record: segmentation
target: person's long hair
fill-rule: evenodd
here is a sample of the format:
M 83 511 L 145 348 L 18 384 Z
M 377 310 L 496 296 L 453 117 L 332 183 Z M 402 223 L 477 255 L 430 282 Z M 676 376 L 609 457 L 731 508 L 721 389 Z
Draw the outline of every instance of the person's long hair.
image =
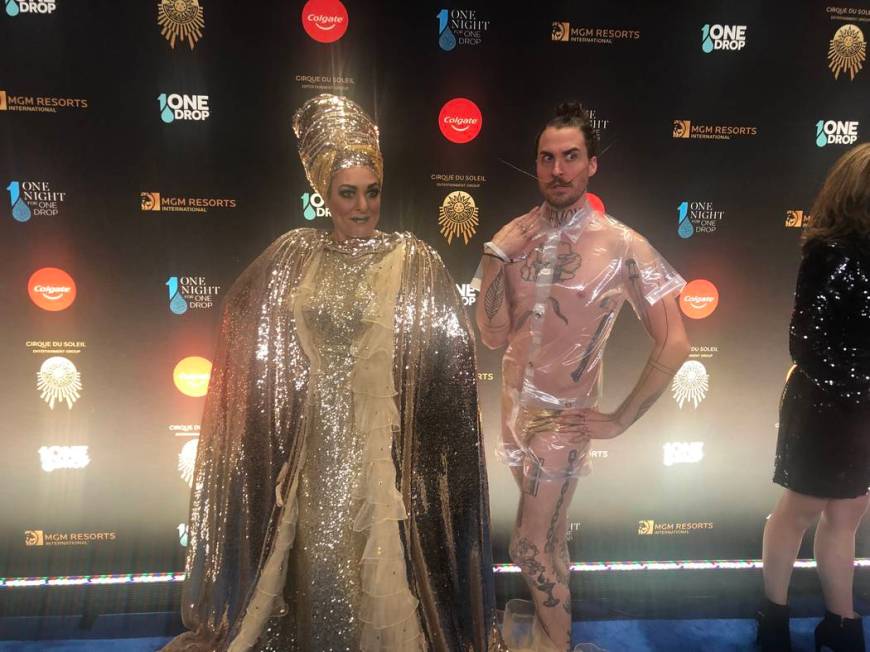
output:
M 870 143 L 862 143 L 852 148 L 839 158 L 828 174 L 810 212 L 810 224 L 803 233 L 804 246 L 815 240 L 833 240 L 856 235 L 865 239 L 870 239 Z

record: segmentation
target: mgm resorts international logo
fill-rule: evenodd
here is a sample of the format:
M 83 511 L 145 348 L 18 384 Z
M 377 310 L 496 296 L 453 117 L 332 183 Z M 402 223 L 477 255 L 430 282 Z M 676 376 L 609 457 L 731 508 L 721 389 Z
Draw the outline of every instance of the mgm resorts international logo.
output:
M 580 43 L 603 45 L 610 45 L 617 41 L 636 40 L 640 39 L 640 31 L 632 29 L 615 29 L 585 26 L 572 26 L 570 22 L 553 21 L 551 29 L 551 42 Z
M 203 9 L 198 0 L 160 0 L 158 7 L 158 24 L 161 29 L 161 35 L 169 41 L 171 48 L 175 47 L 176 41 L 187 42 L 192 51 L 201 37 L 205 25 Z
M 51 14 L 57 9 L 57 3 L 53 0 L 30 1 L 26 0 L 4 0 L 6 14 L 10 17 L 16 17 L 22 14 Z
M 652 520 L 640 520 L 638 523 L 638 536 L 645 536 L 670 535 L 686 535 L 706 530 L 714 530 L 714 523 L 710 522 L 664 522 Z
M 221 290 L 221 286 L 209 285 L 205 277 L 177 276 L 170 276 L 166 283 L 169 296 L 169 305 L 171 312 L 177 315 L 185 314 L 189 309 L 196 310 L 205 310 L 213 308 L 215 304 L 215 299 Z
M 823 147 L 830 144 L 845 145 L 853 145 L 858 139 L 859 122 L 855 121 L 847 121 L 819 120 L 816 124 L 816 146 Z
M 306 192 L 301 195 L 301 199 L 303 210 L 303 215 L 306 220 L 312 221 L 318 217 L 331 217 L 331 214 L 320 194 L 316 192 L 312 193 Z
M 758 127 L 750 126 L 722 125 L 710 124 L 702 124 L 688 120 L 673 120 L 673 127 L 672 134 L 673 138 L 684 139 L 730 140 L 735 137 L 752 137 L 758 134 Z
M 805 228 L 810 225 L 811 217 L 809 213 L 803 210 L 787 210 L 786 212 L 785 227 L 790 228 Z
M 677 206 L 678 218 L 678 233 L 681 238 L 686 239 L 690 238 L 697 233 L 707 234 L 716 232 L 719 225 L 725 216 L 725 210 L 717 210 L 712 202 L 698 201 L 683 201 Z
M 746 45 L 747 40 L 746 35 L 747 26 L 743 25 L 736 25 L 706 24 L 701 28 L 702 38 L 702 42 L 701 47 L 703 52 L 708 54 L 714 51 L 741 51 Z
M 475 235 L 479 220 L 479 211 L 473 197 L 464 191 L 455 191 L 445 197 L 439 210 L 439 219 L 440 231 L 450 245 L 454 237 L 462 236 L 465 244 Z
M 866 43 L 863 33 L 857 25 L 848 24 L 840 27 L 835 33 L 829 45 L 828 56 L 829 67 L 836 80 L 841 73 L 849 72 L 850 81 L 854 80 L 857 73 L 861 71 L 866 57 Z
M 54 190 L 47 181 L 11 181 L 6 188 L 10 195 L 10 202 L 12 217 L 19 222 L 27 222 L 34 216 L 57 216 L 60 211 L 60 206 L 64 202 L 66 193 Z
M 441 9 L 436 16 L 438 23 L 438 46 L 445 51 L 452 51 L 457 45 L 464 46 L 479 46 L 482 42 L 483 35 L 488 29 L 491 21 L 481 19 L 475 10 L 463 9 Z
M 237 208 L 237 201 L 233 199 L 227 199 L 196 197 L 184 197 L 163 195 L 158 192 L 140 192 L 140 205 L 141 211 L 150 212 L 160 211 L 167 212 L 188 212 L 205 213 L 214 208 Z
M 43 530 L 25 530 L 25 546 L 30 547 L 55 546 L 84 546 L 92 543 L 113 542 L 117 539 L 117 532 L 73 532 L 69 533 L 47 532 Z
M 697 409 L 707 396 L 709 389 L 709 375 L 704 364 L 696 360 L 687 360 L 674 377 L 671 388 L 673 397 L 681 411 L 685 403 Z
M 161 93 L 158 97 L 161 118 L 164 123 L 170 124 L 176 121 L 204 121 L 210 117 L 209 100 L 208 95 L 194 95 Z
M 34 96 L 16 95 L 0 88 L 0 111 L 18 111 L 52 113 L 57 113 L 59 109 L 89 109 L 88 99 L 78 98 L 69 98 L 49 96 Z

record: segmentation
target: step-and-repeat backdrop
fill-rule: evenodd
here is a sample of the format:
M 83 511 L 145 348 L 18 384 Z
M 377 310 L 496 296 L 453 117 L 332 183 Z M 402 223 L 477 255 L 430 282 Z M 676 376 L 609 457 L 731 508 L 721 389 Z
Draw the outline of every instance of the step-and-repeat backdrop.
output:
M 870 128 L 870 71 L 865 60 L 870 18 L 868 2 L 606 2 L 592 3 L 374 2 L 327 0 L 288 2 L 3 0 L 0 12 L 0 369 L 0 496 L 0 577 L 182 570 L 189 490 L 221 299 L 243 268 L 278 235 L 294 227 L 331 227 L 324 201 L 306 185 L 290 123 L 294 108 L 321 91 L 349 95 L 373 114 L 381 128 L 386 167 L 382 224 L 386 230 L 412 230 L 441 252 L 470 311 L 477 297 L 469 285 L 483 244 L 501 225 L 539 202 L 534 170 L 534 137 L 559 100 L 583 101 L 601 138 L 599 169 L 590 186 L 612 215 L 644 234 L 689 281 L 680 301 L 693 347 L 690 357 L 657 405 L 623 437 L 595 445 L 593 474 L 581 482 L 569 514 L 574 560 L 757 559 L 764 521 L 779 491 L 770 482 L 781 389 L 790 367 L 787 336 L 801 230 L 826 169 Z M 499 351 L 478 350 L 482 417 L 486 431 L 496 560 L 502 562 L 518 496 L 510 475 L 492 454 L 498 437 Z M 621 315 L 606 357 L 604 410 L 617 406 L 635 383 L 651 344 L 629 309 Z

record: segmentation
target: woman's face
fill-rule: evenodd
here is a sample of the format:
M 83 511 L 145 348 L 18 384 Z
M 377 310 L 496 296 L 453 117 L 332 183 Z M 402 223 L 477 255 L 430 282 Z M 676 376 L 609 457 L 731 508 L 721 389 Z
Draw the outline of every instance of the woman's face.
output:
M 334 226 L 334 239 L 339 242 L 349 238 L 366 238 L 371 236 L 379 221 L 381 191 L 380 184 L 373 171 L 366 167 L 351 167 L 337 171 L 332 178 L 328 197 L 325 202 L 330 211 Z

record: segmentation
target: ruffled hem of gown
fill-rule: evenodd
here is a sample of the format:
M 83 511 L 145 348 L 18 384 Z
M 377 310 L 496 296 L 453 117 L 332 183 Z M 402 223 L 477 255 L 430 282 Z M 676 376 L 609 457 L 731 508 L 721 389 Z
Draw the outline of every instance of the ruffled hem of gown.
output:
M 396 486 L 396 473 L 392 453 L 393 433 L 398 429 L 399 419 L 393 375 L 394 341 L 393 310 L 386 310 L 372 302 L 364 319 L 371 324 L 353 351 L 355 362 L 351 380 L 353 396 L 355 426 L 366 442 L 361 481 L 353 495 L 362 501 L 354 518 L 354 531 L 367 532 L 366 546 L 361 559 L 360 649 L 364 652 L 380 652 L 422 649 L 422 633 L 417 615 L 418 601 L 408 586 L 404 549 L 400 535 L 398 522 L 407 520 L 408 516 L 400 493 Z M 398 275 L 398 270 L 383 269 L 388 278 Z M 398 262 L 394 256 L 388 256 L 383 260 L 384 265 Z

